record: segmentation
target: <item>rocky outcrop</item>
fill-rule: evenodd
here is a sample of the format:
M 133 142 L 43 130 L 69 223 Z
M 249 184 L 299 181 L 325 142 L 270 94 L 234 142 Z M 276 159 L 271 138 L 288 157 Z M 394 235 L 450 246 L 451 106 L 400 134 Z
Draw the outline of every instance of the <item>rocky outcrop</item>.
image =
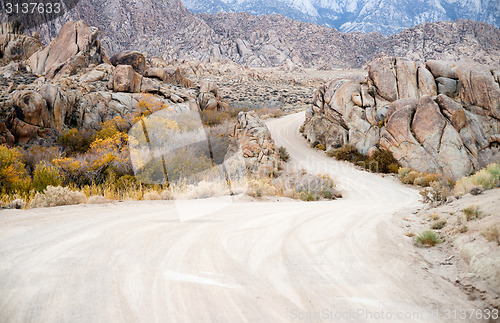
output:
M 36 52 L 42 49 L 42 45 L 39 38 L 30 36 L 23 34 L 23 26 L 15 22 L 10 23 L 4 23 L 0 25 L 0 66 L 4 66 L 12 62 L 19 62 L 28 58 Z
M 335 80 L 317 90 L 312 101 L 312 105 L 307 112 L 304 133 L 310 141 L 324 144 L 329 149 L 334 149 L 348 143 L 354 145 L 364 154 L 374 147 L 389 150 L 402 165 L 426 172 L 439 172 L 452 179 L 457 179 L 483 167 L 489 163 L 500 161 L 500 89 L 498 76 L 500 72 L 493 67 L 467 63 L 439 61 L 428 61 L 423 64 L 399 58 L 381 57 L 368 64 L 368 76 L 364 79 L 345 79 Z
M 135 51 L 128 51 L 130 52 L 115 53 L 110 59 L 111 64 L 115 67 L 119 65 L 129 65 L 133 67 L 134 71 L 142 75 L 143 75 L 145 70 L 146 64 L 144 55 L 142 53 Z
M 108 61 L 104 52 L 101 47 L 100 43 L 97 39 L 98 29 L 94 27 L 87 27 L 83 21 L 73 21 L 64 25 L 61 29 L 59 34 L 47 47 L 31 56 L 28 63 L 32 73 L 39 75 L 44 75 L 48 78 L 62 77 L 75 74 L 78 69 L 86 68 L 92 64 L 100 64 Z
M 221 111 L 228 110 L 230 107 L 228 103 L 223 101 L 222 100 L 218 90 L 217 85 L 211 82 L 207 81 L 203 81 L 200 86 L 198 99 L 200 110 L 216 110 Z
M 71 20 L 83 19 L 90 25 L 98 27 L 102 34 L 102 43 L 108 53 L 123 52 L 131 49 L 171 59 L 178 58 L 203 61 L 215 59 L 232 61 L 242 65 L 257 66 L 285 66 L 330 68 L 360 67 L 380 53 L 419 60 L 431 59 L 448 60 L 466 59 L 488 64 L 500 62 L 500 30 L 488 24 L 465 20 L 424 24 L 405 30 L 398 34 L 387 37 L 379 33 L 343 33 L 333 28 L 295 21 L 279 15 L 253 15 L 245 13 L 191 14 L 182 4 L 180 0 L 164 0 L 160 2 L 152 0 L 133 1 L 129 0 L 82 0 L 75 8 L 63 16 L 36 29 L 46 43 L 53 38 L 64 23 Z
M 257 115 L 253 110 L 249 112 L 240 112 L 238 116 L 238 120 L 234 130 L 234 138 L 238 141 L 244 157 L 247 170 L 251 174 L 277 174 L 282 166 L 282 162 L 273 140 L 272 140 L 270 131 L 263 121 Z

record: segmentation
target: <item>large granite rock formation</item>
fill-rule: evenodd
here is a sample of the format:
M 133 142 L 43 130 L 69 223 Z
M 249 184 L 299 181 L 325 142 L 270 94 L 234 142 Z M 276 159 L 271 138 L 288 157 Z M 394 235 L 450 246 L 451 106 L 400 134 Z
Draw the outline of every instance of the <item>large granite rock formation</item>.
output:
M 483 167 L 489 163 L 500 161 L 500 92 L 499 81 L 500 69 L 477 64 L 430 60 L 423 64 L 401 58 L 381 57 L 368 64 L 368 76 L 363 79 L 346 79 L 334 80 L 316 91 L 311 106 L 307 112 L 304 128 L 304 135 L 312 142 L 317 142 L 334 149 L 348 143 L 354 145 L 363 153 L 367 153 L 373 147 L 389 150 L 402 165 L 421 171 L 442 173 L 453 180 L 459 178 Z
M 271 135 L 270 131 L 263 121 L 257 115 L 253 110 L 249 112 L 239 112 L 238 119 L 234 129 L 234 138 L 237 139 L 241 148 L 247 169 L 250 174 L 277 174 L 282 166 L 282 161 L 273 141 Z
M 92 64 L 110 63 L 101 47 L 100 43 L 97 39 L 98 29 L 94 27 L 87 27 L 83 21 L 73 21 L 66 24 L 62 27 L 58 36 L 44 49 L 32 55 L 29 59 L 28 64 L 32 73 L 39 75 L 44 75 L 50 78 L 61 77 L 75 74 L 79 69 L 87 67 Z

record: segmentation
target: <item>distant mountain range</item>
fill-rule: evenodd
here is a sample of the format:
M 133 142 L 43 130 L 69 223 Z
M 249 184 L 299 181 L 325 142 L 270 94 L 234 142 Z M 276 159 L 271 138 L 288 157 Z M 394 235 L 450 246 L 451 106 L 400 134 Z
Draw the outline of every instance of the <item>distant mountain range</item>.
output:
M 263 15 L 259 16 L 242 13 L 193 14 L 178 0 L 81 0 L 76 7 L 62 16 L 32 30 L 38 32 L 46 45 L 56 35 L 64 22 L 83 19 L 88 25 L 99 28 L 99 37 L 106 52 L 110 55 L 117 51 L 136 50 L 170 59 L 185 59 L 201 61 L 209 59 L 230 60 L 239 64 L 260 67 L 273 66 L 330 68 L 347 67 L 359 67 L 381 53 L 418 60 L 428 59 L 469 60 L 492 64 L 500 63 L 500 30 L 489 24 L 467 20 L 448 22 L 425 23 L 402 31 L 398 35 L 385 36 L 379 33 L 343 32 L 325 26 L 297 21 L 280 15 Z
M 271 14 L 280 14 L 289 18 L 305 22 L 310 22 L 335 28 L 340 31 L 345 32 L 359 31 L 364 32 L 380 32 L 385 35 L 395 34 L 403 30 L 426 22 L 449 21 L 460 19 L 467 19 L 486 22 L 500 28 L 500 0 L 495 0 L 182 0 L 185 6 L 194 13 L 245 12 L 256 15 Z

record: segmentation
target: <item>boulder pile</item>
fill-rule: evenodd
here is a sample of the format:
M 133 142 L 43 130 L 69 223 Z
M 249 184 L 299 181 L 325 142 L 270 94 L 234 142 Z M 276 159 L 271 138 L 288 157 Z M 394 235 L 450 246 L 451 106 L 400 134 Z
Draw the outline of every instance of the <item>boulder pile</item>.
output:
M 245 160 L 246 167 L 250 174 L 262 174 L 266 175 L 278 173 L 282 166 L 282 161 L 273 141 L 271 137 L 270 131 L 263 121 L 257 115 L 253 110 L 249 112 L 239 112 L 238 119 L 234 129 L 234 138 L 238 140 Z
M 500 161 L 500 70 L 493 67 L 470 63 L 428 60 L 424 64 L 400 58 L 380 57 L 368 64 L 368 75 L 364 78 L 337 79 L 318 89 L 307 112 L 304 127 L 304 135 L 312 142 L 318 142 L 330 149 L 335 149 L 345 144 L 352 144 L 363 153 L 379 149 L 390 150 L 401 165 L 425 172 L 439 172 L 451 179 L 457 179 L 483 167 L 489 163 Z
M 70 21 L 62 27 L 58 36 L 44 49 L 36 36 L 22 35 L 22 28 L 14 23 L 3 24 L 0 30 L 0 51 L 3 55 L 0 64 L 0 143 L 10 144 L 28 144 L 42 140 L 53 140 L 68 128 L 97 128 L 101 122 L 118 117 L 129 119 L 147 104 L 162 107 L 174 105 L 183 109 L 195 110 L 208 108 L 225 109 L 229 107 L 221 99 L 216 86 L 212 84 L 197 86 L 183 75 L 183 71 L 178 67 L 165 64 L 150 64 L 142 53 L 134 51 L 116 53 L 108 59 L 99 42 L 97 28 L 86 26 L 83 21 Z

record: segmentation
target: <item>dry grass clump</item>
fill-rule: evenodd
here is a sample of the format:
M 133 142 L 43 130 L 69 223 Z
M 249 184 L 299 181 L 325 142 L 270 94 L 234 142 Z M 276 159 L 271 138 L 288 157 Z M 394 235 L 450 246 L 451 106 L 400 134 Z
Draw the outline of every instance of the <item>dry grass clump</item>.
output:
M 496 187 L 500 187 L 500 164 L 491 164 L 487 166 L 487 167 L 472 175 L 461 179 L 456 183 L 454 190 L 454 194 L 458 196 L 464 195 L 468 193 L 471 193 L 479 186 L 486 190 L 491 189 Z
M 432 183 L 442 181 L 444 177 L 440 174 L 434 173 L 428 173 L 420 172 L 413 170 L 409 168 L 400 168 L 398 171 L 398 177 L 402 183 L 407 184 L 424 187 L 429 187 Z
M 498 226 L 494 226 L 489 228 L 485 231 L 482 233 L 483 237 L 490 242 L 496 242 L 499 246 L 500 244 L 500 230 Z
M 87 204 L 105 204 L 111 202 L 103 196 L 92 196 L 87 199 Z
M 421 233 L 417 235 L 416 240 L 415 240 L 418 245 L 430 247 L 434 246 L 443 242 L 442 239 L 438 236 L 436 232 L 429 230 Z
M 430 227 L 435 230 L 440 230 L 444 228 L 447 222 L 448 221 L 441 220 L 443 221 L 438 221 L 434 222 L 432 226 Z
M 85 194 L 77 191 L 73 191 L 66 187 L 57 186 L 59 187 L 48 186 L 43 193 L 37 193 L 32 201 L 31 200 L 30 207 L 32 208 L 47 207 L 51 207 L 67 205 L 72 205 L 85 203 L 86 199 Z
M 426 187 L 418 193 L 422 196 L 424 203 L 443 204 L 451 194 L 451 186 L 449 182 L 444 180 L 439 181 L 431 182 L 430 187 Z
M 478 205 L 472 205 L 462 210 L 462 211 L 465 215 L 468 222 L 469 221 L 476 219 L 479 219 L 483 217 L 483 212 Z

